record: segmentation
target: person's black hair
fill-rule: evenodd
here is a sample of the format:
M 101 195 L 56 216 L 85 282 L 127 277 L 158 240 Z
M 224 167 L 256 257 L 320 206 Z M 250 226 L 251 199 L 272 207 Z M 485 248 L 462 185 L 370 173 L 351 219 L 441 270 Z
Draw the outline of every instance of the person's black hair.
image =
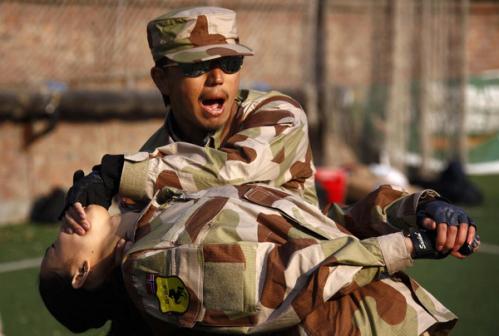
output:
M 163 57 L 155 61 L 155 66 L 158 67 L 162 67 L 171 63 L 172 63 L 172 61 L 165 57 Z
M 38 289 L 43 302 L 48 310 L 56 320 L 73 332 L 77 333 L 82 332 L 91 328 L 96 328 L 101 326 L 106 322 L 107 318 L 97 313 L 100 309 L 94 304 L 102 294 L 100 291 L 91 291 L 73 288 L 71 284 L 71 278 L 63 276 L 55 271 L 50 270 L 39 273 L 39 280 Z
M 166 65 L 170 63 L 172 61 L 165 57 L 163 57 L 155 61 L 155 67 L 162 68 Z M 170 100 L 169 96 L 162 94 L 162 96 L 165 106 L 171 105 L 170 104 Z

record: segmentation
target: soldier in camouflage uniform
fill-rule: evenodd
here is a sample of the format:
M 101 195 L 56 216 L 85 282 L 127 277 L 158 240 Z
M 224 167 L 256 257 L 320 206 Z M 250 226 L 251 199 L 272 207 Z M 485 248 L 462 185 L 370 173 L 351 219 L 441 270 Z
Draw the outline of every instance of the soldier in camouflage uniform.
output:
M 139 216 L 125 215 L 121 221 L 110 219 L 103 208 L 90 207 L 88 211 L 96 218 L 94 228 L 85 236 L 60 233 L 57 242 L 48 249 L 42 265 L 41 284 L 54 272 L 66 278 L 76 288 L 101 286 L 114 260 L 109 257 L 122 236 L 135 243 L 127 252 L 122 264 L 124 283 L 133 302 L 158 335 L 172 330 L 172 326 L 183 327 L 182 331 L 250 334 L 265 332 L 310 335 L 419 335 L 425 332 L 432 335 L 446 335 L 455 323 L 457 318 L 418 284 L 400 271 L 413 264 L 413 241 L 401 234 L 417 227 L 416 210 L 425 204 L 435 204 L 436 193 L 428 191 L 410 195 L 387 186 L 382 187 L 363 201 L 346 212 L 336 209 L 338 219 L 352 229 L 363 227 L 357 234 L 371 237 L 359 240 L 342 225 L 326 217 L 314 206 L 293 195 L 264 185 L 247 184 L 242 186 L 227 186 L 209 189 L 194 193 L 177 193 L 164 197 L 152 213 L 147 209 Z M 89 239 L 97 239 L 97 245 L 85 246 Z M 76 249 L 80 252 L 72 255 L 67 251 Z M 113 225 L 96 224 L 107 220 Z
M 160 320 L 184 326 L 210 329 L 216 325 L 216 331 L 255 332 L 289 327 L 311 334 L 319 334 L 321 321 L 328 321 L 328 331 L 347 334 L 354 330 L 409 330 L 408 334 L 418 334 L 433 324 L 438 330 L 452 325 L 454 317 L 403 274 L 386 276 L 406 267 L 409 259 L 401 235 L 361 241 L 349 235 L 339 235 L 340 226 L 317 214 L 315 191 L 313 185 L 314 168 L 308 139 L 306 118 L 300 106 L 291 98 L 276 92 L 238 91 L 241 57 L 252 55 L 252 51 L 238 43 L 234 12 L 220 8 L 204 7 L 173 11 L 148 24 L 148 38 L 156 66 L 150 71 L 167 104 L 168 111 L 165 123 L 146 143 L 138 154 L 120 156 L 107 155 L 90 175 L 77 174 L 67 199 L 66 230 L 84 235 L 91 225 L 82 206 L 98 204 L 108 207 L 113 196 L 119 192 L 128 207 L 141 212 L 139 226 L 151 229 L 150 238 L 158 230 L 165 230 L 170 224 L 163 226 L 162 212 L 171 215 L 165 207 L 175 195 L 203 190 L 214 186 L 233 185 L 240 191 L 246 183 L 257 182 L 276 188 L 267 192 L 272 195 L 292 199 L 299 205 L 287 209 L 289 213 L 259 212 L 255 205 L 245 207 L 239 204 L 231 187 L 224 187 L 220 196 L 228 199 L 213 215 L 220 219 L 220 230 L 213 230 L 213 242 L 194 239 L 186 226 L 181 246 L 175 259 L 164 253 L 165 263 L 170 269 L 153 269 L 153 273 L 125 279 L 135 305 L 164 327 Z M 143 293 L 143 276 L 155 283 L 154 279 L 168 277 L 171 272 L 181 272 L 205 272 L 211 265 L 208 274 L 215 279 L 211 285 L 186 277 L 185 292 L 173 288 L 172 299 L 183 303 L 187 292 L 192 299 L 182 317 L 175 320 L 175 310 L 168 311 L 168 304 L 159 302 L 160 310 L 167 310 L 161 319 L 138 299 Z M 383 210 L 386 202 L 354 217 L 337 209 L 338 220 L 354 227 L 369 231 L 372 209 Z M 218 283 L 234 293 L 241 288 L 243 296 L 235 310 L 211 299 L 222 294 Z M 209 243 L 227 245 L 234 259 L 222 261 L 203 255 L 203 247 Z M 149 255 L 133 249 L 125 264 L 125 274 L 129 276 L 144 269 L 135 263 Z M 203 207 L 195 221 L 195 238 L 213 225 L 202 215 L 214 212 Z M 387 308 L 385 296 L 403 303 L 397 314 L 381 312 L 374 306 Z M 189 258 L 201 257 L 192 267 L 175 269 L 176 259 Z M 111 317 L 97 309 L 72 316 L 63 323 L 68 326 L 85 314 L 104 314 L 104 320 Z M 373 223 L 376 229 L 387 230 L 386 220 Z M 96 325 L 93 316 L 77 330 Z M 102 297 L 95 296 L 94 301 L 97 308 L 102 304 Z M 165 239 L 165 251 L 175 251 Z M 159 246 L 149 245 L 142 250 L 157 250 Z M 367 321 L 372 314 L 379 316 L 373 321 Z M 234 215 L 245 214 L 244 220 Z M 262 206 L 274 207 L 274 202 Z M 89 297 L 86 292 L 79 300 Z M 242 278 L 236 281 L 234 273 Z
M 227 184 L 236 185 L 251 182 L 265 183 L 271 186 L 279 187 L 303 198 L 312 204 L 318 204 L 313 180 L 315 171 L 309 142 L 306 116 L 300 105 L 294 99 L 275 91 L 266 93 L 252 90 L 239 90 L 239 72 L 244 56 L 254 55 L 249 48 L 239 44 L 235 21 L 235 13 L 227 9 L 212 7 L 196 7 L 171 12 L 150 22 L 147 27 L 148 39 L 155 65 L 151 71 L 152 77 L 167 103 L 167 114 L 165 123 L 145 144 L 139 153 L 122 156 L 105 156 L 99 166 L 90 174 L 84 177 L 78 176 L 68 196 L 67 227 L 81 234 L 90 226 L 80 205 L 97 204 L 108 207 L 112 196 L 118 192 L 123 199 L 141 208 L 148 203 L 156 192 L 167 189 L 173 190 L 196 191 Z
M 144 144 L 139 153 L 124 157 L 106 156 L 101 165 L 84 178 L 82 171 L 75 174 L 75 183 L 68 194 L 64 230 L 83 235 L 91 227 L 82 206 L 98 204 L 108 207 L 112 196 L 119 192 L 125 210 L 141 211 L 145 206 L 152 211 L 155 207 L 154 194 L 161 190 L 163 195 L 178 190 L 196 191 L 211 186 L 258 182 L 280 187 L 304 198 L 312 204 L 317 204 L 313 182 L 314 168 L 309 143 L 306 116 L 297 102 L 281 93 L 239 90 L 239 71 L 243 57 L 253 55 L 252 51 L 239 43 L 234 12 L 223 8 L 201 7 L 173 11 L 150 22 L 147 29 L 148 40 L 155 63 L 151 75 L 164 98 L 167 111 L 164 125 Z M 111 332 L 122 334 L 135 328 L 144 329 L 140 322 L 134 323 L 135 312 L 120 308 L 131 306 L 125 302 L 112 311 L 118 312 L 109 318 L 113 320 Z M 80 314 L 70 314 L 64 324 L 77 331 L 101 325 L 105 321 L 92 319 L 76 324 L 84 316 L 96 313 L 96 309 L 89 308 Z M 114 301 L 127 296 L 117 293 L 112 300 L 105 300 L 114 289 L 123 286 L 111 286 L 112 290 L 100 291 L 94 298 L 106 301 Z M 85 293 L 74 298 L 81 303 L 94 294 Z M 114 276 L 116 282 L 121 283 L 120 276 Z M 68 307 L 65 311 L 72 312 L 73 308 Z

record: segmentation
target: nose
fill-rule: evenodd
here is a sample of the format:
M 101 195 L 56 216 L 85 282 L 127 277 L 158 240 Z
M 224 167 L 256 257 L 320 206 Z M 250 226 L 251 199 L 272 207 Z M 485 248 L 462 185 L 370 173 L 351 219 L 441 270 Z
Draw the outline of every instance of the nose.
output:
M 214 86 L 223 84 L 224 80 L 223 75 L 224 77 L 224 74 L 222 70 L 218 67 L 214 67 L 207 72 L 207 76 L 206 83 L 209 86 Z

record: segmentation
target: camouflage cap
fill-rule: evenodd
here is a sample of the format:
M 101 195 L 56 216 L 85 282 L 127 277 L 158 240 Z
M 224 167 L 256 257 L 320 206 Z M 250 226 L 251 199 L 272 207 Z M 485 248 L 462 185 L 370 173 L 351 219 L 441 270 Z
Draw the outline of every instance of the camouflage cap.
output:
M 193 7 L 174 10 L 149 22 L 147 28 L 148 43 L 155 61 L 165 57 L 176 62 L 187 63 L 193 63 L 225 56 L 232 56 L 236 55 L 249 56 L 254 54 L 250 48 L 240 44 L 236 26 L 236 13 L 228 9 L 216 7 Z

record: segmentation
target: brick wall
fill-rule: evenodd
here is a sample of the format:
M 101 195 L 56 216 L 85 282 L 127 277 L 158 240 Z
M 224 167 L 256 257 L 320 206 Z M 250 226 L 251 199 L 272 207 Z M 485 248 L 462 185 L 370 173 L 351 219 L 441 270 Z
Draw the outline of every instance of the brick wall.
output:
M 165 2 L 151 1 L 138 5 L 131 1 L 120 7 L 117 1 L 96 2 L 89 5 L 82 1 L 62 3 L 52 1 L 0 2 L 0 56 L 2 60 L 0 64 L 0 87 L 42 87 L 45 81 L 50 80 L 62 82 L 74 88 L 152 88 L 152 83 L 148 80 L 149 70 L 153 64 L 146 40 L 146 25 L 148 21 L 176 7 L 197 4 L 209 4 L 211 1 L 176 1 Z M 304 47 L 308 38 L 305 34 L 307 2 L 302 0 L 279 1 L 269 0 L 261 3 L 250 4 L 246 1 L 220 1 L 216 4 L 237 10 L 240 41 L 254 49 L 256 54 L 245 66 L 245 83 L 249 85 L 260 84 L 276 87 L 301 85 L 303 81 L 303 63 L 308 52 Z
M 470 14 L 468 24 L 469 29 L 467 42 L 468 60 L 468 70 L 471 75 L 476 75 L 488 70 L 499 70 L 499 2 L 473 3 L 470 9 Z
M 25 125 L 14 123 L 0 123 L 0 149 L 2 160 L 0 167 L 0 223 L 23 221 L 29 212 L 31 203 L 38 197 L 49 193 L 53 188 L 58 187 L 65 189 L 71 185 L 73 172 L 78 169 L 82 169 L 88 172 L 94 164 L 98 163 L 102 155 L 106 153 L 120 153 L 136 151 L 144 142 L 162 123 L 162 119 L 137 122 L 122 122 L 118 121 L 78 123 L 79 124 L 63 123 L 58 124 L 55 130 L 26 148 L 24 144 L 25 136 Z
M 123 12 L 121 19 L 134 27 L 126 31 L 124 42 L 103 43 L 100 38 L 113 29 L 94 17 L 91 6 L 69 6 L 59 19 L 70 27 L 79 24 L 90 32 L 90 38 L 75 45 L 76 36 L 65 34 L 63 29 L 50 18 L 50 9 L 43 1 L 25 3 L 17 2 L 4 2 L 0 4 L 0 75 L 0 87 L 18 87 L 46 79 L 59 79 L 77 87 L 118 87 L 153 88 L 152 81 L 147 77 L 151 62 L 145 41 L 144 25 L 147 20 L 164 12 L 166 8 L 150 6 L 132 12 L 132 8 Z M 34 198 L 48 193 L 55 186 L 66 188 L 70 185 L 73 171 L 81 167 L 88 171 L 104 153 L 117 153 L 135 151 L 160 124 L 162 120 L 148 120 L 137 122 L 123 122 L 117 121 L 58 124 L 55 130 L 28 147 L 24 146 L 26 125 L 0 121 L 0 152 L 3 160 L 0 166 L 0 223 L 15 222 L 24 219 Z M 308 37 L 303 28 L 307 21 L 304 12 L 308 2 L 295 0 L 281 6 L 279 1 L 269 1 L 267 7 L 253 8 L 245 2 L 237 3 L 220 1 L 216 4 L 232 7 L 238 11 L 241 39 L 255 50 L 257 55 L 245 64 L 242 83 L 248 87 L 260 83 L 274 87 L 301 88 L 305 82 L 309 50 L 304 50 Z M 373 29 L 378 19 L 358 0 L 335 0 L 328 10 L 326 44 L 328 72 L 327 76 L 333 83 L 341 86 L 366 88 L 373 79 L 373 52 L 385 42 L 384 37 L 375 35 Z M 499 3 L 471 2 L 469 21 L 468 56 L 468 68 L 470 75 L 499 68 Z M 99 73 L 113 68 L 113 64 L 125 64 L 131 77 L 115 81 L 99 77 Z M 119 50 L 127 50 L 135 55 L 132 60 L 120 57 Z M 110 8 L 104 8 L 110 18 L 118 19 Z M 73 79 L 86 76 L 88 81 L 77 84 Z M 47 11 L 44 16 L 39 15 L 41 10 Z

